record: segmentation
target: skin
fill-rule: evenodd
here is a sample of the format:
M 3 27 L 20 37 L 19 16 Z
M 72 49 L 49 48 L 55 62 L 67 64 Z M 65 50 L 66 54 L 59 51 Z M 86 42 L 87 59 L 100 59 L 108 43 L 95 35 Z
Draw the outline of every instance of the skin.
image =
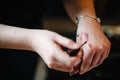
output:
M 90 20 L 85 19 L 85 17 L 83 21 L 86 20 L 87 20 L 86 22 L 82 22 L 81 20 L 81 24 L 80 22 L 77 32 L 79 34 L 82 32 L 87 32 L 89 35 L 89 39 L 87 43 L 87 44 L 84 45 L 82 49 L 83 49 L 83 55 L 84 53 L 83 60 L 80 70 L 81 75 L 82 74 L 91 69 L 103 63 L 103 62 L 108 56 L 110 49 L 110 43 L 106 36 L 104 35 L 100 28 L 98 23 L 94 20 L 92 18 L 92 20 L 88 18 Z M 81 43 L 81 42 L 77 37 L 77 43 Z M 85 27 L 80 27 L 83 26 Z M 87 22 L 88 21 L 88 24 Z
M 80 20 L 78 25 L 76 34 L 81 35 L 83 33 L 88 33 L 89 38 L 87 44 L 86 44 L 82 47 L 83 53 L 82 53 L 83 55 L 79 73 L 82 74 L 103 63 L 103 61 L 107 58 L 110 51 L 111 44 L 107 37 L 104 34 L 100 28 L 100 24 L 95 20 L 91 18 L 87 17 L 85 17 Z M 63 0 L 65 8 L 68 13 L 68 14 L 73 21 L 74 23 L 75 21 L 75 17 L 79 15 L 80 16 L 84 15 L 96 17 L 96 15 L 94 7 L 94 1 L 92 0 Z M 76 37 L 76 41 L 79 45 L 80 44 L 85 40 L 80 40 L 79 37 Z

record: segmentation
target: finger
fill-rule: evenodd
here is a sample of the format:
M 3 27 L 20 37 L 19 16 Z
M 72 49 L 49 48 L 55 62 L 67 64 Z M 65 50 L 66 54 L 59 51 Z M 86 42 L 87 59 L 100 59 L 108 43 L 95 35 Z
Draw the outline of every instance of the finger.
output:
M 74 70 L 70 72 L 69 75 L 71 76 L 78 73 L 80 71 L 78 70 Z
M 82 56 L 83 54 L 81 49 L 77 55 L 76 54 L 76 59 L 77 59 L 74 64 L 71 70 L 70 69 L 70 74 L 71 76 L 79 72 L 81 65 Z
M 95 51 L 93 50 L 92 49 L 90 45 L 91 44 L 86 44 L 83 48 L 83 57 L 81 66 L 80 70 L 80 74 L 82 74 L 86 72 L 90 65 L 92 61 L 94 54 Z
M 110 52 L 110 48 L 108 48 L 106 58 L 108 57 Z
M 108 53 L 109 53 L 110 49 L 106 50 L 106 52 L 107 54 L 106 54 L 106 57 L 103 57 L 105 54 L 104 54 L 104 50 L 99 50 L 99 51 L 102 51 L 99 53 L 100 55 L 96 56 L 96 59 L 94 59 L 94 62 L 91 68 L 91 67 L 88 69 L 88 71 L 91 70 L 92 68 L 94 68 L 100 65 L 100 64 L 102 64 L 102 62 L 105 60 L 106 57 L 108 56 Z M 102 58 L 104 58 L 102 59 Z M 104 54 L 104 55 L 103 54 Z M 98 59 L 97 59 L 98 58 Z
M 70 57 L 68 53 L 64 51 L 59 47 L 57 47 L 56 52 L 56 53 L 61 55 L 57 56 L 56 55 L 57 60 L 64 64 L 64 66 L 66 62 L 69 66 L 70 62 L 70 59 L 72 64 L 76 62 L 74 61 L 77 61 L 81 59 L 81 58 L 83 54 L 81 49 L 78 53 L 77 51 L 78 54 L 75 56 Z M 58 46 L 57 44 L 56 46 Z
M 55 62 L 52 64 L 50 65 L 54 67 L 51 67 L 51 68 L 65 72 L 70 72 L 72 68 L 74 63 L 76 63 L 76 59 L 78 58 L 75 57 L 70 57 L 69 63 L 67 63 L 58 59 L 54 59 Z
M 102 64 L 108 54 L 109 49 L 104 50 L 106 49 L 105 48 L 101 48 L 98 50 L 102 52 L 99 52 L 95 55 L 99 55 L 95 57 L 98 59 L 94 59 L 94 61 L 92 65 L 89 70 Z
M 72 49 L 77 49 L 81 46 L 79 45 L 70 39 L 64 37 L 59 35 L 56 35 L 54 39 L 55 42 L 67 48 Z
M 81 60 L 83 56 L 83 50 L 81 48 L 76 57 L 79 61 L 80 58 Z
M 79 69 L 81 65 L 80 65 L 82 58 L 83 54 L 81 49 L 78 54 L 74 57 L 75 61 L 73 66 L 73 70 L 74 70 L 79 67 Z M 75 60 L 75 58 L 76 58 L 76 59 Z
M 69 57 L 68 53 L 65 52 L 60 49 L 57 49 L 59 50 L 55 52 L 59 55 L 56 55 L 56 57 L 57 61 L 58 61 L 66 66 L 68 66 L 70 63 L 70 55 Z
M 69 72 L 71 68 L 69 67 L 63 66 L 63 64 L 58 61 L 55 61 L 52 65 L 51 63 L 51 68 L 56 70 L 65 72 Z
M 69 69 L 73 66 L 74 63 L 77 59 L 77 57 L 71 57 L 67 54 L 69 53 L 64 52 L 60 47 L 57 47 L 56 52 L 57 55 L 55 57 L 56 61 L 62 64 L 62 65 L 60 66 L 65 67 Z M 56 44 L 56 46 L 57 46 L 57 45 Z
M 97 66 L 99 61 L 101 58 L 103 51 L 99 50 L 95 53 L 95 55 L 94 56 L 91 64 L 89 70 Z
M 101 56 L 101 58 L 98 62 L 98 65 L 102 64 L 108 54 L 108 52 L 107 54 L 108 50 L 104 50 L 104 51 Z
M 72 66 L 72 70 L 70 70 L 70 75 L 73 75 L 79 72 L 79 69 L 81 65 L 81 59 L 77 61 L 76 61 L 73 67 Z
M 67 50 L 67 54 L 68 52 L 70 56 L 75 56 L 80 52 L 78 51 L 82 51 L 81 47 L 82 49 L 82 45 L 83 46 L 88 42 L 86 41 L 82 44 L 81 44 L 79 49 L 71 50 Z
M 63 51 L 62 50 L 60 46 L 58 44 L 55 43 L 51 44 L 51 46 L 52 48 L 48 51 L 51 52 L 47 55 L 49 56 L 42 56 L 42 57 L 45 61 L 49 68 L 57 69 L 58 70 L 67 71 L 71 68 L 72 62 L 72 61 L 69 55 Z M 56 64 L 57 64 L 57 65 L 56 66 Z M 60 68 L 61 68 L 61 69 L 60 70 Z

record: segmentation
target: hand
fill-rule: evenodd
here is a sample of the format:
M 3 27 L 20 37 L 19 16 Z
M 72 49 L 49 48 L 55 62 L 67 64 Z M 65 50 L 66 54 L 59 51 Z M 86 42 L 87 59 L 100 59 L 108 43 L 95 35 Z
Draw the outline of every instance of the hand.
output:
M 83 46 L 87 43 L 88 39 L 88 34 L 86 33 L 81 33 L 83 34 L 76 36 L 81 38 L 79 39 L 83 41 L 82 42 L 80 45 L 80 48 L 76 50 L 70 52 L 72 53 L 76 54 L 74 53 L 81 54 L 81 56 L 77 62 L 76 62 L 71 70 L 70 74 L 71 76 L 77 73 L 79 73 L 80 68 L 81 66 L 83 53 L 82 55 L 83 51 L 82 50 L 82 46 Z
M 78 49 L 79 47 L 79 45 L 74 42 L 73 41 L 58 34 L 57 33 L 45 30 L 34 30 L 34 31 L 32 30 L 30 34 L 31 39 L 30 40 L 30 45 L 32 46 L 32 50 L 38 53 L 42 58 L 49 68 L 55 69 L 60 71 L 69 72 L 72 67 L 77 60 L 79 59 L 79 55 L 75 57 L 70 57 L 65 51 L 64 52 L 62 48 L 64 47 L 72 50 L 73 49 Z
M 89 38 L 87 42 L 87 44 L 86 44 L 82 47 L 83 51 L 83 57 L 82 62 L 79 73 L 82 74 L 99 65 L 102 64 L 102 63 L 108 56 L 110 50 L 110 46 L 111 46 L 110 42 L 101 30 L 100 27 L 100 25 L 93 19 L 85 17 L 86 18 L 83 18 L 80 22 L 78 26 L 77 33 L 77 34 L 81 35 L 81 33 L 86 32 L 84 33 L 88 33 Z M 84 40 L 80 40 L 80 37 L 78 37 L 76 38 L 77 42 L 77 43 L 81 44 Z

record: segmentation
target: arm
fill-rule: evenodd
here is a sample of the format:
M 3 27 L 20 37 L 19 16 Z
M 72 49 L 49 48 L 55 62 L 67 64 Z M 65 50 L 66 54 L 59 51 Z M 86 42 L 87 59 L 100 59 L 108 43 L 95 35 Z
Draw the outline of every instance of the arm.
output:
M 54 69 L 66 72 L 69 72 L 71 70 L 72 64 L 73 66 L 77 59 L 81 57 L 82 56 L 78 56 L 78 58 L 74 57 L 71 57 L 62 50 L 61 46 L 63 46 L 64 47 L 72 50 L 80 48 L 79 47 L 79 45 L 74 42 L 73 41 L 58 34 L 54 32 L 46 30 L 42 30 L 30 29 L 20 28 L 4 25 L 0 24 L 0 48 L 18 49 L 23 50 L 28 50 L 33 51 L 39 54 L 47 65 L 48 67 Z
M 74 23 L 76 20 L 76 16 L 81 15 L 85 15 L 92 16 L 96 17 L 96 14 L 94 8 L 94 1 L 92 0 L 63 0 L 64 6 L 68 14 L 73 21 Z
M 30 33 L 28 29 L 14 27 L 6 25 L 0 24 L 0 48 L 4 48 L 15 49 L 30 50 L 32 50 L 29 44 L 30 42 L 27 41 L 30 39 L 27 39 L 31 37 L 29 35 Z
M 102 64 L 102 63 L 107 57 L 110 50 L 110 46 L 111 46 L 110 42 L 104 34 L 100 28 L 100 24 L 94 19 L 89 17 L 84 17 L 80 19 L 77 29 L 77 35 L 81 35 L 81 33 L 86 32 L 84 33 L 88 33 L 89 37 L 87 44 L 86 43 L 83 47 L 83 55 L 82 59 L 83 58 L 82 62 L 79 73 L 82 74 L 99 65 Z M 94 1 L 92 0 L 64 0 L 64 3 L 66 10 L 73 21 L 75 22 L 75 17 L 79 15 L 82 16 L 82 15 L 85 16 L 83 15 L 91 16 L 96 18 L 96 16 L 94 8 Z M 83 41 L 84 40 L 80 40 L 78 36 L 76 39 L 77 43 L 81 44 Z

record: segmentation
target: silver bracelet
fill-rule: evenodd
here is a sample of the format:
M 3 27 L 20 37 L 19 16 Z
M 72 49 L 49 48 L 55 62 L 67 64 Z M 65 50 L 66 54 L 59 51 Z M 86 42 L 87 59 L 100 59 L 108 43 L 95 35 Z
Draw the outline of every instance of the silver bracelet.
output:
M 98 18 L 91 16 L 85 15 L 81 15 L 83 16 L 77 16 L 76 19 L 76 24 L 78 25 L 81 19 L 85 17 L 91 18 L 95 20 L 99 23 L 101 22 L 100 18 Z
M 76 24 L 78 25 L 81 19 L 85 17 L 91 18 L 95 20 L 100 24 L 101 21 L 100 18 L 98 18 L 91 16 L 85 15 L 80 16 L 76 17 Z M 79 37 L 78 33 L 76 36 L 77 37 Z

